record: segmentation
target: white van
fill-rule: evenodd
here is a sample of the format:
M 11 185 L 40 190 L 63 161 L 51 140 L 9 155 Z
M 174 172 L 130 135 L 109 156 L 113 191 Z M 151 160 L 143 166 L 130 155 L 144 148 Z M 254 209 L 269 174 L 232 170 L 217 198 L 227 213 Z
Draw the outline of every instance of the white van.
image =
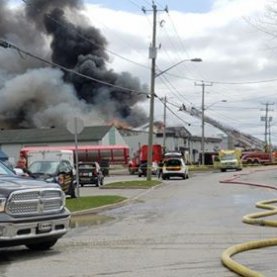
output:
M 65 160 L 69 161 L 72 167 L 74 168 L 74 154 L 72 150 L 31 150 L 33 151 L 29 151 L 27 155 L 27 159 L 28 165 L 30 165 L 35 161 L 58 161 Z

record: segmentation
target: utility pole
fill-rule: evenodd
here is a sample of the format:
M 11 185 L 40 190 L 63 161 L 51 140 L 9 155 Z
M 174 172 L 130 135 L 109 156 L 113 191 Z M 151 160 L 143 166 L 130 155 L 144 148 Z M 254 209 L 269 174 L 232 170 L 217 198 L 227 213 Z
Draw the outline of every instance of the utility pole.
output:
M 167 101 L 167 97 L 165 96 L 163 100 L 164 100 L 164 108 L 163 123 L 164 127 L 163 128 L 163 151 L 165 154 L 166 146 L 166 117 Z
M 148 144 L 147 166 L 147 181 L 151 181 L 152 173 L 153 152 L 152 147 L 153 149 L 153 131 L 154 109 L 154 105 L 155 89 L 156 67 L 157 48 L 156 45 L 156 38 L 157 12 L 161 10 L 157 10 L 157 6 L 153 0 L 152 2 L 153 20 L 153 21 L 152 44 L 150 45 L 149 52 L 149 58 L 152 60 L 151 65 L 151 73 L 150 94 L 150 102 L 149 123 Z M 146 9 L 142 8 L 143 12 L 146 13 Z M 166 7 L 165 11 L 168 11 Z
M 270 122 L 272 121 L 272 117 L 268 115 L 269 113 L 269 111 L 274 111 L 271 109 L 269 109 L 269 105 L 274 105 L 273 101 L 272 103 L 266 102 L 267 103 L 262 103 L 262 105 L 265 105 L 265 109 L 262 109 L 262 111 L 265 111 L 265 116 L 261 116 L 261 121 L 264 121 L 265 123 L 264 141 L 265 145 L 265 151 L 268 152 L 269 152 L 271 145 L 269 145 L 269 143 L 271 144 L 271 140 L 270 135 L 271 137 L 270 130 Z M 268 134 L 269 136 L 269 141 L 268 138 Z
M 201 149 L 202 157 L 201 164 L 204 165 L 205 163 L 205 124 L 204 116 L 205 106 L 205 86 L 212 86 L 212 83 L 208 84 L 203 81 L 199 84 L 195 83 L 195 86 L 201 86 L 202 88 L 202 101 L 201 108 L 202 112 L 201 121 L 202 121 L 201 126 L 202 131 L 201 140 Z

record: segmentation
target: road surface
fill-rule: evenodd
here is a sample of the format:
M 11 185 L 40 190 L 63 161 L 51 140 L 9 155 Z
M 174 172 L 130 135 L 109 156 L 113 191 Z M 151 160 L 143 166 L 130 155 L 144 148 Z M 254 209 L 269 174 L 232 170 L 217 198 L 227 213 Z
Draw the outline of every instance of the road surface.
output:
M 71 231 L 57 243 L 53 250 L 38 253 L 27 250 L 23 247 L 19 247 L 0 250 L 0 276 L 7 277 L 43 276 L 47 277 L 90 276 L 145 277 L 153 276 L 166 277 L 202 277 L 230 277 L 238 275 L 225 268 L 221 263 L 220 256 L 224 250 L 232 245 L 252 240 L 274 237 L 277 229 L 247 225 L 241 222 L 242 216 L 249 213 L 256 212 L 255 203 L 260 200 L 276 198 L 276 191 L 272 189 L 245 185 L 219 183 L 219 180 L 228 178 L 238 173 L 234 172 L 220 173 L 209 172 L 194 175 L 188 180 L 175 180 L 163 181 L 163 185 L 147 190 L 103 190 L 93 187 L 81 188 L 81 194 L 121 194 L 132 199 L 127 205 L 91 216 L 82 217 L 74 221 Z M 276 253 L 277 249 L 272 247 L 243 253 L 236 255 L 236 259 L 255 270 L 260 271 L 266 276 L 277 276 Z M 241 171 L 241 180 L 254 182 L 267 183 L 273 186 L 277 183 L 277 169 L 264 171 L 256 172 Z

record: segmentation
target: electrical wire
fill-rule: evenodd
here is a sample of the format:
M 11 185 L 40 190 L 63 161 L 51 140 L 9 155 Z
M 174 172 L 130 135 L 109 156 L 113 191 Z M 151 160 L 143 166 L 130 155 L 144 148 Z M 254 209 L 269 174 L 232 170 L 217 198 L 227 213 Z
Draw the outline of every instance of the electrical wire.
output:
M 140 94 L 143 94 L 147 96 L 149 95 L 149 93 L 142 91 L 135 90 L 124 87 L 123 87 L 106 82 L 92 77 L 78 72 L 69 68 L 65 67 L 53 62 L 48 61 L 40 57 L 30 53 L 30 52 L 25 51 L 18 47 L 5 41 L 0 39 L 0 46 L 4 47 L 5 48 L 11 48 L 16 50 L 20 53 L 22 53 L 33 58 L 43 62 L 50 65 L 58 68 L 70 73 L 72 73 L 79 76 L 90 80 L 99 83 L 112 87 L 125 91 L 132 92 Z

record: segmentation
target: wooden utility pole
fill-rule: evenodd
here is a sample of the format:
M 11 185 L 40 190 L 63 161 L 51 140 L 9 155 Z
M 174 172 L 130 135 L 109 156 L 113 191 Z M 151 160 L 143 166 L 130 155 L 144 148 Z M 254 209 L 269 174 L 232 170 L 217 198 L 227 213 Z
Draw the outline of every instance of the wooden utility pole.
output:
M 156 45 L 156 36 L 157 14 L 158 10 L 154 0 L 153 2 L 152 0 L 152 4 L 153 18 L 153 26 L 152 39 L 152 43 L 149 49 L 149 58 L 152 60 L 151 65 L 151 73 L 150 94 L 150 101 L 149 122 L 148 143 L 147 167 L 147 180 L 150 181 L 152 176 L 152 172 L 153 152 L 152 150 L 153 146 L 153 131 L 154 111 L 154 107 L 155 89 L 156 67 L 157 48 Z M 146 13 L 147 9 L 143 8 L 143 12 Z M 164 10 L 167 11 L 167 8 Z
M 201 126 L 202 131 L 201 140 L 201 151 L 202 155 L 201 164 L 204 165 L 205 163 L 205 128 L 204 124 L 205 124 L 204 118 L 205 104 L 205 86 L 212 86 L 212 83 L 208 84 L 203 81 L 199 84 L 195 83 L 195 86 L 201 86 L 202 88 L 202 103 L 201 108 L 202 112 L 201 121 L 202 121 Z
M 272 147 L 269 145 L 269 141 L 271 141 L 270 135 L 270 122 L 272 121 L 272 117 L 270 116 L 269 115 L 269 111 L 274 111 L 271 109 L 269 109 L 269 105 L 274 105 L 273 101 L 272 103 L 266 102 L 267 103 L 262 103 L 262 105 L 265 105 L 265 109 L 261 109 L 264 111 L 265 111 L 265 116 L 261 116 L 261 121 L 264 121 L 265 123 L 264 139 L 265 149 L 266 152 L 270 152 L 270 149 L 268 148 Z M 268 138 L 269 135 L 269 140 Z
M 165 153 L 166 147 L 166 117 L 167 101 L 167 97 L 165 96 L 163 100 L 164 100 L 164 107 L 163 122 L 163 126 L 164 124 L 163 129 L 163 153 Z

